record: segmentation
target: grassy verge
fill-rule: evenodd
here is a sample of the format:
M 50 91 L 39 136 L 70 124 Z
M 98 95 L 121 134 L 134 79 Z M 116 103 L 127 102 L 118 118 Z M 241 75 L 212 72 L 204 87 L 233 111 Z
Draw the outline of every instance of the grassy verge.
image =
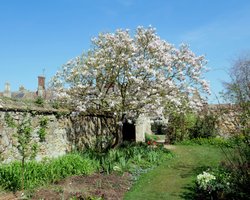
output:
M 219 148 L 212 146 L 193 146 L 177 145 L 173 150 L 175 157 L 171 161 L 165 162 L 151 171 L 147 173 L 142 175 L 132 188 L 125 196 L 125 200 L 130 200 L 137 199 L 135 200 L 145 199 L 149 200 L 162 199 L 183 199 L 182 194 L 184 194 L 187 186 L 195 180 L 197 173 L 209 167 L 213 167 L 218 165 L 221 159 L 223 159 L 223 155 Z

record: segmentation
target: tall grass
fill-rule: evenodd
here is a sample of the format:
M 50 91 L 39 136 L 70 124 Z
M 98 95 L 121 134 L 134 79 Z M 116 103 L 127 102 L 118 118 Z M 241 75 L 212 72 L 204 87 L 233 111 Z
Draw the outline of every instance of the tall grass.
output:
M 84 157 L 78 154 L 69 154 L 56 159 L 52 159 L 40 162 L 32 161 L 25 163 L 25 170 L 24 174 L 25 182 L 24 189 L 28 189 L 32 188 L 49 183 L 52 183 L 57 181 L 68 176 L 75 175 L 91 174 L 96 171 L 96 166 L 99 163 L 94 163 L 94 161 Z M 21 162 L 14 162 L 10 164 L 5 164 L 0 166 L 0 185 L 5 189 L 15 191 L 21 189 L 22 179 L 21 180 L 22 174 L 22 169 Z

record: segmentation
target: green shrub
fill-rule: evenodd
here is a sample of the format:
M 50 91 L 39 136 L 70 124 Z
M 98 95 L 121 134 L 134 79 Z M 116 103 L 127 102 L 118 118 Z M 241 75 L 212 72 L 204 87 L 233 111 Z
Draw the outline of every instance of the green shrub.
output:
M 8 113 L 6 113 L 4 117 L 5 121 L 8 126 L 8 127 L 13 128 L 17 127 L 16 126 L 16 124 L 12 116 Z
M 206 138 L 215 137 L 217 133 L 216 125 L 217 121 L 217 117 L 215 115 L 211 114 L 205 114 L 204 116 L 200 117 L 198 117 L 196 121 L 194 126 L 190 129 L 190 138 Z
M 39 139 L 40 137 L 40 142 L 44 142 L 45 141 L 45 137 L 47 133 L 46 129 L 47 129 L 48 122 L 48 118 L 43 116 L 40 120 L 39 122 L 40 128 L 38 131 Z
M 192 130 L 195 125 L 197 121 L 197 117 L 196 114 L 192 113 L 188 113 L 182 114 L 176 113 L 171 115 L 169 121 L 166 132 L 167 136 L 167 139 L 170 144 L 172 144 L 179 141 L 182 141 L 189 138 L 192 133 Z
M 192 199 L 208 199 L 229 200 L 243 200 L 250 199 L 249 185 L 250 183 L 249 178 L 249 174 L 242 174 L 240 171 L 242 170 L 231 169 L 221 165 L 220 167 L 213 169 L 209 169 L 208 171 L 198 175 L 193 190 L 194 190 Z M 209 179 L 210 176 L 214 178 Z
M 44 98 L 43 98 L 39 96 L 38 96 L 35 101 L 34 103 L 39 106 L 43 107 L 45 102 Z
M 231 177 L 230 173 L 226 171 L 222 168 L 218 168 L 212 170 L 204 171 L 198 175 L 196 180 L 195 183 L 194 191 L 196 191 L 192 194 L 194 195 L 192 199 L 205 199 L 203 200 L 210 199 L 222 199 L 220 200 L 233 199 L 228 196 L 228 195 L 231 191 L 232 188 Z

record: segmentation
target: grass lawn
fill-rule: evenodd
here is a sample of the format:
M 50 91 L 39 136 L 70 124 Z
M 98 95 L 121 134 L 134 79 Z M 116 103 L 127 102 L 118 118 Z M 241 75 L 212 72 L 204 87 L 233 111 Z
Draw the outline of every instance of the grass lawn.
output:
M 166 199 L 170 200 L 179 199 L 186 199 L 182 196 L 185 191 L 187 191 L 186 187 L 192 184 L 192 181 L 195 180 L 197 173 L 201 171 L 201 169 L 205 169 L 210 166 L 214 166 L 218 165 L 223 158 L 223 154 L 219 148 L 212 146 L 191 146 L 179 145 L 174 147 L 172 151 L 174 152 L 175 156 L 172 160 L 168 160 L 159 166 L 148 173 L 141 176 L 139 180 L 135 184 L 129 192 L 127 192 L 124 199 L 127 200 L 151 200 Z

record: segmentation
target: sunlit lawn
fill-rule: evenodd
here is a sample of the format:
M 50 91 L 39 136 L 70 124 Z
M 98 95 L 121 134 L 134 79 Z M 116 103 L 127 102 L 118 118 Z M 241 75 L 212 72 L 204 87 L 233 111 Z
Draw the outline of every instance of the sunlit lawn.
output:
M 179 199 L 184 199 L 180 196 L 182 196 L 186 189 L 184 188 L 193 183 L 198 172 L 209 167 L 218 165 L 223 158 L 223 153 L 219 148 L 211 146 L 190 146 L 178 145 L 172 150 L 175 154 L 174 158 L 165 162 L 161 165 L 146 174 L 142 175 L 140 179 L 135 184 L 132 188 L 125 196 L 126 200 L 140 199 L 147 200 L 170 199 L 168 200 Z

